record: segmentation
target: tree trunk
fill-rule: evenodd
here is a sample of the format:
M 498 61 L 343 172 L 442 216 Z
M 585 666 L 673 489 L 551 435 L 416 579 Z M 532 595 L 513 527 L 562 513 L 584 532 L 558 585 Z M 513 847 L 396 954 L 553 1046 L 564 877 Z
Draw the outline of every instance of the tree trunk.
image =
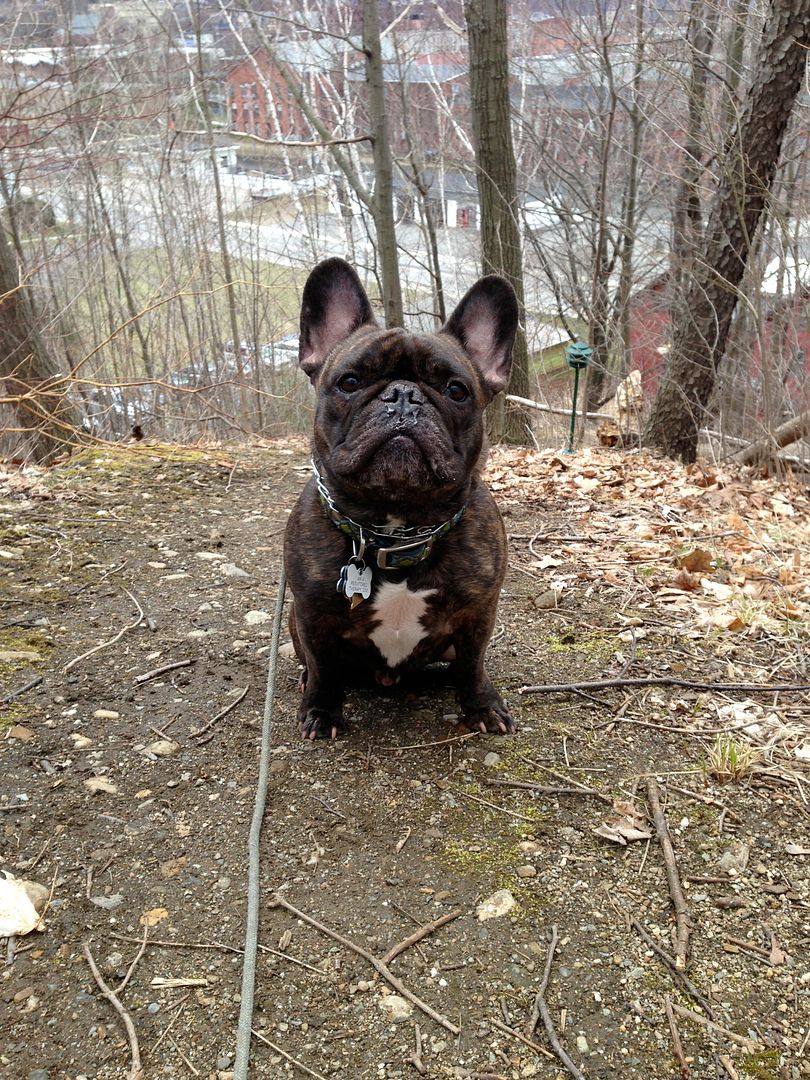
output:
M 483 272 L 501 274 L 513 285 L 518 298 L 521 320 L 513 352 L 513 361 L 508 393 L 528 398 L 528 357 L 524 327 L 524 292 L 516 181 L 516 164 L 512 138 L 507 41 L 506 0 L 466 0 L 465 15 L 468 31 L 472 118 L 481 218 Z M 525 446 L 529 443 L 525 420 L 511 404 L 505 411 L 504 422 L 490 425 L 492 436 Z
M 705 422 L 707 408 L 715 386 L 716 373 L 724 353 L 741 282 L 752 245 L 771 188 L 791 110 L 803 82 L 810 39 L 810 0 L 775 0 L 763 33 L 753 82 L 737 129 L 733 132 L 720 163 L 718 186 L 707 225 L 701 257 L 696 261 L 684 305 L 673 328 L 672 355 L 654 404 L 644 439 L 668 455 L 691 463 L 696 458 L 699 429 Z
M 4 229 L 0 226 L 0 378 L 4 381 L 9 403 L 15 408 L 22 431 L 26 433 L 24 447 L 25 455 L 41 463 L 47 463 L 77 440 L 81 420 L 78 409 L 67 397 L 69 379 L 57 371 L 38 329 L 35 309 L 28 284 L 21 284 L 14 252 Z
M 373 195 L 373 214 L 375 221 L 378 256 L 381 268 L 385 317 L 387 326 L 402 326 L 404 322 L 393 205 L 393 166 L 388 131 L 384 78 L 381 51 L 378 9 L 378 0 L 363 0 L 363 47 L 366 58 L 366 75 L 370 129 L 371 133 L 375 180 Z
M 778 450 L 810 435 L 810 410 L 806 410 L 801 414 L 785 422 L 764 438 L 755 442 L 741 451 L 735 454 L 733 460 L 741 464 L 756 464 L 767 460 Z

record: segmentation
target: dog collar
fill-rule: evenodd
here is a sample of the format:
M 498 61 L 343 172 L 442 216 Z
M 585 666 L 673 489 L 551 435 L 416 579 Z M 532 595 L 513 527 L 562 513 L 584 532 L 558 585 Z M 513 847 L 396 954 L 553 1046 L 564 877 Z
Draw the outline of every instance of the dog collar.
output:
M 336 505 L 313 459 L 312 468 L 321 504 L 326 514 L 337 528 L 355 542 L 355 556 L 361 561 L 367 552 L 374 552 L 376 565 L 381 570 L 392 570 L 409 568 L 428 558 L 436 540 L 449 531 L 459 522 L 465 511 L 466 505 L 462 506 L 452 518 L 438 526 L 424 527 L 390 527 L 382 525 L 363 526 L 342 513 Z

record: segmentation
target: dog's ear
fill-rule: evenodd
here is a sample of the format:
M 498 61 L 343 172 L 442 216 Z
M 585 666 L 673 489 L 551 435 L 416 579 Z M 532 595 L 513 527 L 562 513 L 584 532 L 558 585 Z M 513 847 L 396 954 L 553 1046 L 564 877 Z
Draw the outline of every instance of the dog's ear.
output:
M 369 300 L 356 272 L 348 263 L 339 258 L 332 258 L 317 265 L 310 275 L 304 287 L 300 320 L 299 365 L 314 383 L 326 357 L 333 348 L 364 324 L 376 325 Z
M 506 387 L 511 366 L 512 350 L 518 323 L 518 305 L 514 289 L 505 279 L 497 275 L 491 275 L 480 279 L 464 296 L 447 322 L 442 332 L 450 334 L 459 341 L 478 370 L 490 398 Z

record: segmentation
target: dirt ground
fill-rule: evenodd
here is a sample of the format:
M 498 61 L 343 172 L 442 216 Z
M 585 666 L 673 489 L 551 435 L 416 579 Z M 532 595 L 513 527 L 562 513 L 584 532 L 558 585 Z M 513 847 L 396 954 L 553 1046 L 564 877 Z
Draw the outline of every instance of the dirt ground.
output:
M 643 455 L 591 451 L 566 459 L 548 452 L 498 451 L 488 472 L 506 519 L 511 561 L 488 668 L 521 725 L 516 737 L 464 736 L 443 670 L 387 696 L 361 689 L 348 695 L 349 734 L 335 743 L 301 743 L 295 725 L 297 666 L 289 657 L 280 662 L 262 862 L 263 893 L 251 1077 L 555 1079 L 572 1075 L 553 1052 L 542 1020 L 531 1030 L 553 926 L 559 935 L 544 997 L 560 1043 L 587 1078 L 793 1080 L 810 1075 L 810 694 L 729 690 L 728 684 L 806 684 L 810 548 L 807 493 L 757 477 L 653 462 Z M 0 1076 L 5 1080 L 129 1077 L 131 1045 L 124 1025 L 91 972 L 84 945 L 112 990 L 121 985 L 147 932 L 147 945 L 119 996 L 139 1041 L 144 1077 L 230 1077 L 240 993 L 248 833 L 254 798 L 270 634 L 285 519 L 308 473 L 307 446 L 291 440 L 252 450 L 140 447 L 88 451 L 50 470 L 0 473 L 1 697 L 0 870 L 44 884 L 50 894 L 42 930 L 4 942 L 0 994 Z M 674 893 L 649 811 L 659 791 L 689 925 L 687 985 L 660 956 L 676 954 Z M 644 675 L 724 684 L 709 691 L 669 684 L 521 694 L 523 686 Z M 446 921 L 386 963 L 395 986 L 369 961 L 445 915 Z M 509 910 L 488 919 L 479 904 L 500 899 Z M 435 1011 L 433 1018 L 401 993 L 403 988 Z

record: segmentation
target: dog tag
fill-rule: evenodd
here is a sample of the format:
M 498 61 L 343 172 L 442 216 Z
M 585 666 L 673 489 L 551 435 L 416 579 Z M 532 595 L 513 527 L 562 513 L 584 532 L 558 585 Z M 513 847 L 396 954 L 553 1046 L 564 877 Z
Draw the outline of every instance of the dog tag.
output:
M 371 595 L 372 569 L 361 563 L 357 565 L 353 560 L 343 570 L 341 574 L 343 580 L 343 571 L 345 571 L 345 579 L 343 589 L 346 596 L 351 601 L 352 609 Z

